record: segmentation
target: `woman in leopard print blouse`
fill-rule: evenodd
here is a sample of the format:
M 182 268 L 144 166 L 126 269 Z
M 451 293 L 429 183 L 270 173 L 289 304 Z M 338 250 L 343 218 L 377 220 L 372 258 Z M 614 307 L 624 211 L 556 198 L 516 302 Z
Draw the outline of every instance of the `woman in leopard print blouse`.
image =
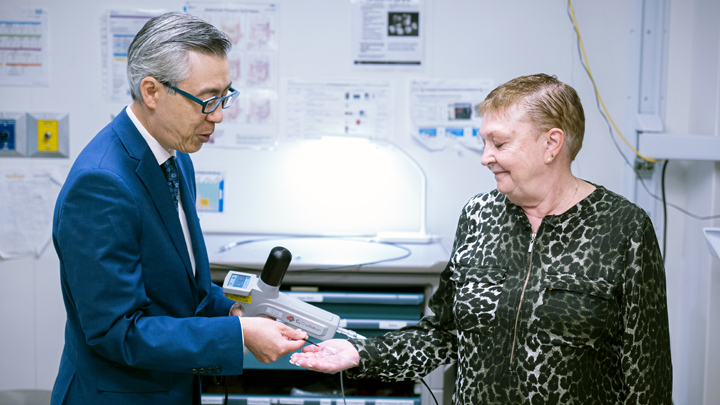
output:
M 581 147 L 584 133 L 584 112 L 575 90 L 553 77 L 541 74 L 516 78 L 494 89 L 477 109 L 484 119 L 479 133 L 486 145 L 481 162 L 494 173 L 498 189 L 475 196 L 465 205 L 459 221 L 451 259 L 429 304 L 435 315 L 423 318 L 419 324 L 370 339 L 353 341 L 333 340 L 323 343 L 340 349 L 343 357 L 359 363 L 357 367 L 339 357 L 321 356 L 316 347 L 307 346 L 302 354 L 293 354 L 292 363 L 314 370 L 331 373 L 346 369 L 351 377 L 390 380 L 418 379 L 442 364 L 456 363 L 458 369 L 453 404 L 671 404 L 672 379 L 664 267 L 651 221 L 643 210 L 608 189 L 574 177 L 570 166 Z

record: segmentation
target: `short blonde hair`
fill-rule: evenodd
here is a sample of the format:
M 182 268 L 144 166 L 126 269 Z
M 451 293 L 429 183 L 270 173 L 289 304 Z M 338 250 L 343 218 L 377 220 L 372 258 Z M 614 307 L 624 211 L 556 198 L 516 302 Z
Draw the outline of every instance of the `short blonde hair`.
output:
M 574 160 L 582 145 L 585 127 L 584 111 L 579 97 L 572 87 L 558 80 L 556 76 L 550 76 L 545 73 L 518 77 L 507 82 L 492 90 L 482 103 L 475 107 L 478 115 L 482 116 L 489 112 L 504 112 L 516 104 L 528 117 L 539 134 L 554 128 L 563 130 L 565 137 L 565 142 L 568 146 L 570 161 Z

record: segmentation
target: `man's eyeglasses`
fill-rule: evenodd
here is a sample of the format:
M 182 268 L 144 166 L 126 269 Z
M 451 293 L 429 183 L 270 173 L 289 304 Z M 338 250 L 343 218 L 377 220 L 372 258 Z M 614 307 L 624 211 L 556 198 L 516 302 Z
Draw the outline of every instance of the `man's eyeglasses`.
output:
M 222 104 L 222 108 L 226 109 L 232 106 L 233 103 L 239 95 L 238 91 L 231 87 L 229 89 L 230 93 L 221 97 L 214 96 L 205 100 L 202 100 L 188 93 L 166 83 L 161 83 L 165 86 L 177 92 L 183 96 L 201 105 L 203 114 L 209 114 L 213 112 Z

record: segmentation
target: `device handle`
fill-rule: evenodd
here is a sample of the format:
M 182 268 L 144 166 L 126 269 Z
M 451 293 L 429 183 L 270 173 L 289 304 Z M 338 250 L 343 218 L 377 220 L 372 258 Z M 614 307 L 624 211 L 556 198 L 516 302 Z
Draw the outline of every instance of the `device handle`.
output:
M 260 276 L 261 280 L 268 286 L 276 287 L 280 286 L 286 272 L 292 259 L 292 254 L 286 248 L 278 246 L 273 248 L 271 251 Z

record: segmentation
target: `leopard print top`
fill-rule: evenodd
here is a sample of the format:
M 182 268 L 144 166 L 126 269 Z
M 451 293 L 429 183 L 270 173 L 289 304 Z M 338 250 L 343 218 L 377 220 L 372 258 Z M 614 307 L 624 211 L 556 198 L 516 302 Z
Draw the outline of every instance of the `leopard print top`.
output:
M 651 221 L 642 209 L 599 185 L 592 194 L 561 215 L 544 217 L 534 239 L 529 221 L 521 209 L 496 190 L 475 196 L 465 206 L 459 221 L 451 259 L 441 276 L 439 287 L 428 303 L 435 315 L 426 317 L 418 324 L 371 339 L 352 341 L 360 353 L 360 366 L 347 371 L 352 378 L 377 378 L 383 380 L 417 380 L 440 365 L 456 362 L 458 372 L 452 404 L 671 404 L 672 379 L 664 267 Z

